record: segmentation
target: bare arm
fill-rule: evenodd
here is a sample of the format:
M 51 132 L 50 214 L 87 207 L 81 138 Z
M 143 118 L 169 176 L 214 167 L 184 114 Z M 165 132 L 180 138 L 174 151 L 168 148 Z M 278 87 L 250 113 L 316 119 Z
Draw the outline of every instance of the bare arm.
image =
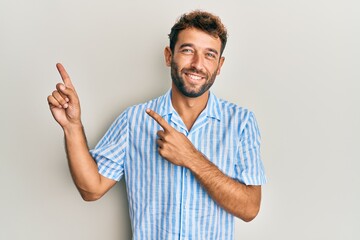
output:
M 200 153 L 184 135 L 173 128 L 158 114 L 151 110 L 147 110 L 147 112 L 164 130 L 157 133 L 159 137 L 157 141 L 159 154 L 170 162 L 177 165 L 185 167 L 192 171 L 197 179 L 213 199 L 226 210 L 241 219 L 248 222 L 255 218 L 260 208 L 261 196 L 261 186 L 247 186 L 229 177 L 222 172 L 213 164 Z
M 89 201 L 93 201 L 98 199 L 102 197 L 116 182 L 115 180 L 109 179 L 99 174 L 98 169 L 96 163 L 90 154 L 88 148 L 84 131 L 82 126 L 72 126 L 68 128 L 64 128 L 65 142 L 66 146 L 66 150 L 70 171 L 75 184 L 81 195 L 84 200 Z
M 91 156 L 87 145 L 86 138 L 81 121 L 81 115 L 79 99 L 72 83 L 65 69 L 61 64 L 57 64 L 58 70 L 62 78 L 63 82 L 56 85 L 56 88 L 48 98 L 49 107 L 54 118 L 63 129 L 64 133 L 66 150 L 70 171 L 75 184 L 83 199 L 87 201 L 97 200 L 107 192 L 116 182 L 116 181 L 103 177 L 98 171 L 97 166 L 94 160 Z
M 199 154 L 195 154 L 193 160 L 187 162 L 187 166 L 194 174 L 197 179 L 215 201 L 227 211 L 247 222 L 253 220 L 259 212 L 261 199 L 261 186 L 248 186 L 237 181 L 229 177 L 222 172 L 211 162 L 200 153 Z

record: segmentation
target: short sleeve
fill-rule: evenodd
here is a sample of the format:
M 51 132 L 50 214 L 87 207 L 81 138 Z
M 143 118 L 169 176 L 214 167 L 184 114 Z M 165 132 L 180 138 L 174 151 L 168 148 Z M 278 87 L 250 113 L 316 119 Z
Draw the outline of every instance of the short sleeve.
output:
M 103 137 L 99 142 L 94 149 L 90 150 L 90 153 L 95 160 L 98 166 L 98 170 L 100 174 L 108 178 L 118 181 L 121 179 L 124 173 L 124 161 L 126 156 L 126 152 L 128 135 L 127 112 L 126 111 L 120 115 L 114 122 Z
M 235 165 L 236 179 L 241 182 L 247 185 L 261 185 L 266 183 L 266 178 L 263 165 L 261 158 L 260 152 L 260 148 L 261 138 L 257 123 L 254 115 L 252 112 L 248 112 L 242 121 L 240 129 L 240 137 L 239 146 L 238 157 L 237 161 Z

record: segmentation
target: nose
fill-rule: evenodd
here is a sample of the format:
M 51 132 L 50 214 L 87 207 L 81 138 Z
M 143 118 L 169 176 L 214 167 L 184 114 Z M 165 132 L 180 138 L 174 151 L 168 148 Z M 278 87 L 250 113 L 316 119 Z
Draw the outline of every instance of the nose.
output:
M 200 71 L 203 70 L 203 66 L 204 60 L 202 56 L 198 53 L 194 53 L 191 64 L 191 67 L 196 69 Z

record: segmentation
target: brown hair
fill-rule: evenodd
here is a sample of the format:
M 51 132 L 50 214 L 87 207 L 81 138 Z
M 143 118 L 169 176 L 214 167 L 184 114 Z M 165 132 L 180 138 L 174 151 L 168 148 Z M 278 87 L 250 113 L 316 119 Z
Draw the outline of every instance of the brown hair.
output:
M 221 41 L 221 54 L 222 54 L 226 44 L 227 40 L 227 31 L 225 27 L 222 23 L 219 17 L 212 14 L 208 12 L 197 10 L 184 14 L 180 17 L 171 29 L 169 36 L 170 42 L 170 48 L 173 53 L 174 51 L 175 45 L 177 41 L 179 32 L 185 29 L 190 28 L 195 28 L 203 31 L 215 37 L 219 37 Z

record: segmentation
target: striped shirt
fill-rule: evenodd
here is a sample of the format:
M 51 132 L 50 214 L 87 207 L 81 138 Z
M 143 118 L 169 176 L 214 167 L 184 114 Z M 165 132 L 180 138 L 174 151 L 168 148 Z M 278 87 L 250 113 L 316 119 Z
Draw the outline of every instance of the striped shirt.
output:
M 133 239 L 170 240 L 188 239 L 201 240 L 223 240 L 234 239 L 234 216 L 222 209 L 207 193 L 188 169 L 170 163 L 158 154 L 156 141 L 157 137 L 156 132 L 162 128 L 144 111 L 149 108 L 161 115 L 171 126 L 188 137 L 195 147 L 219 168 L 225 174 L 238 181 L 247 185 L 260 185 L 266 182 L 263 166 L 260 156 L 260 135 L 254 115 L 251 111 L 217 98 L 211 93 L 206 107 L 199 116 L 189 132 L 182 120 L 171 104 L 171 89 L 164 95 L 146 103 L 130 107 L 123 112 L 115 121 L 94 149 L 90 151 L 97 163 L 100 174 L 110 179 L 119 180 L 124 176 L 127 187 L 129 210 L 133 235 Z

